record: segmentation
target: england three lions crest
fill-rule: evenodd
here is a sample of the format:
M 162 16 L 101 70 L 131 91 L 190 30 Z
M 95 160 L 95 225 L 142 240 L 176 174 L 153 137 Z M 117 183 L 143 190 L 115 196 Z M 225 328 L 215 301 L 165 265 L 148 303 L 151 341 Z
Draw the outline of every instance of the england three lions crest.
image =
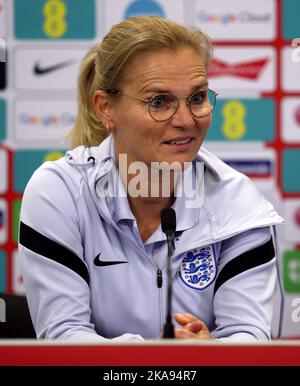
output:
M 216 276 L 217 272 L 217 266 L 214 248 L 211 244 L 207 246 L 195 249 L 186 253 L 180 266 L 180 277 L 184 284 L 190 287 L 201 291 L 208 287 L 214 280 Z

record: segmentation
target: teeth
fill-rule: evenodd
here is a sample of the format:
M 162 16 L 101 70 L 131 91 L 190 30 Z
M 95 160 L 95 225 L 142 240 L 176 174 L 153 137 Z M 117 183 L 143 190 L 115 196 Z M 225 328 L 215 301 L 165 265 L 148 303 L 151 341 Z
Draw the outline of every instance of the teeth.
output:
M 177 144 L 175 145 L 180 144 L 185 144 L 189 142 L 190 140 L 190 138 L 186 138 L 188 139 L 184 139 L 179 141 L 171 141 L 167 142 L 170 143 L 172 145 Z

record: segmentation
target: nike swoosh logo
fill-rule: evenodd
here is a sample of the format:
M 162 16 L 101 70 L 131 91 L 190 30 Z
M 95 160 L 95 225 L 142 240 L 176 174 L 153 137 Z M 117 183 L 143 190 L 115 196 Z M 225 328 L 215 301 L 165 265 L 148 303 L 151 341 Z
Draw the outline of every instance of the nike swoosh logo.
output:
M 36 75 L 43 75 L 60 69 L 66 67 L 70 65 L 74 62 L 74 60 L 70 60 L 68 61 L 62 62 L 51 66 L 45 67 L 41 67 L 39 62 L 37 62 L 34 66 L 34 70 L 33 70 Z
M 94 264 L 99 267 L 101 267 L 113 265 L 128 263 L 127 261 L 106 261 L 100 260 L 100 257 L 101 253 L 97 255 L 94 260 Z

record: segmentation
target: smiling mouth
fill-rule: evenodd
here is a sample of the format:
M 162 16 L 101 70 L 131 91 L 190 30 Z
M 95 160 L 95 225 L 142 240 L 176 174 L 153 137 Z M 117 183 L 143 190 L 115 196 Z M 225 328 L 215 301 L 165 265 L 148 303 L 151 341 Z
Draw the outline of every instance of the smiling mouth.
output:
M 192 140 L 192 138 L 186 138 L 179 140 L 175 140 L 165 141 L 164 143 L 168 145 L 184 145 L 190 143 Z

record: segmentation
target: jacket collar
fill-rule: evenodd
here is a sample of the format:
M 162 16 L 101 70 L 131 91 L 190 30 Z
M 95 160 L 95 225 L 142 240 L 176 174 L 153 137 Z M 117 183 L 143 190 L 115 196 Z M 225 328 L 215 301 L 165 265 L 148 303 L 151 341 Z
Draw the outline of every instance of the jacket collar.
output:
M 177 228 L 183 230 L 190 228 L 197 222 L 200 211 L 206 214 L 205 218 L 209 226 L 203 226 L 204 234 L 198 234 L 197 237 L 211 242 L 223 239 L 253 228 L 274 225 L 283 222 L 282 218 L 278 215 L 271 204 L 261 194 L 249 178 L 230 167 L 203 147 L 202 147 L 194 161 L 193 165 L 203 162 L 204 166 L 204 177 L 200 186 L 204 192 L 204 200 L 199 202 L 194 208 L 188 208 L 186 197 L 177 197 L 173 206 L 178 215 Z M 107 189 L 111 184 L 111 178 L 118 179 L 119 175 L 116 167 L 113 138 L 111 134 L 98 147 L 86 148 L 82 146 L 66 153 L 67 163 L 81 169 L 81 173 L 84 174 L 100 213 L 113 220 L 111 213 L 111 197 L 108 198 Z M 133 218 L 125 195 L 120 206 L 115 209 L 116 220 L 123 218 Z M 123 187 L 118 194 L 126 195 Z

